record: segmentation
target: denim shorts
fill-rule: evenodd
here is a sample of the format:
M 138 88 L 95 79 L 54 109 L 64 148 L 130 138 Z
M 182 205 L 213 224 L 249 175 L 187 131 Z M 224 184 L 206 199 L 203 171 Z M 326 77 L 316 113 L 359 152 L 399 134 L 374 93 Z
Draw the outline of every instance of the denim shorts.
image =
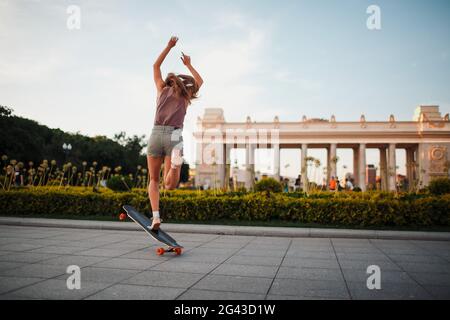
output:
M 169 126 L 155 125 L 150 136 L 147 149 L 147 155 L 158 158 L 160 157 L 171 156 L 172 150 L 176 148 L 181 150 L 181 156 L 182 154 L 183 146 L 182 129 Z

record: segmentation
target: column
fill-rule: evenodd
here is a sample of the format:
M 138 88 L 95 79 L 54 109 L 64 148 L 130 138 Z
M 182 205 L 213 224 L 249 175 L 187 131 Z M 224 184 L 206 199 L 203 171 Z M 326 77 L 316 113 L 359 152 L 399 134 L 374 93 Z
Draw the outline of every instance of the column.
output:
M 279 144 L 275 144 L 273 145 L 274 153 L 274 177 L 278 182 L 280 179 L 280 146 Z
M 247 146 L 247 150 L 249 162 L 249 166 L 247 168 L 247 179 L 249 187 L 248 186 L 249 189 L 253 188 L 254 184 L 255 170 L 254 171 L 255 165 L 255 145 L 251 144 L 248 144 Z
M 396 145 L 391 143 L 390 145 L 389 143 L 388 158 L 389 158 L 388 165 L 388 177 L 389 185 L 388 189 L 391 191 L 396 191 L 396 155 L 395 153 L 396 149 Z
M 217 185 L 217 188 L 224 188 L 225 186 L 225 182 L 224 184 L 226 174 L 225 173 L 226 168 L 225 159 L 225 154 L 226 150 L 225 149 L 225 145 L 222 143 L 216 145 L 216 162 L 218 174 L 218 182 L 214 184 Z
M 381 186 L 381 190 L 385 191 L 388 190 L 388 183 L 387 164 L 387 152 L 386 148 L 383 147 L 379 149 L 380 153 L 380 172 Z
M 359 187 L 360 187 L 362 191 L 366 191 L 366 145 L 364 144 L 360 144 L 359 149 L 359 163 L 358 167 L 359 171 Z
M 301 182 L 303 187 L 303 191 L 307 192 L 308 190 L 308 180 L 307 163 L 306 159 L 308 156 L 307 152 L 308 148 L 308 145 L 306 144 L 302 144 L 301 147 L 301 156 L 302 160 L 301 165 Z
M 224 183 L 224 187 L 227 191 L 230 187 L 229 185 L 229 181 L 231 174 L 231 164 L 230 157 L 232 146 L 233 145 L 224 144 L 224 154 L 225 152 L 224 159 L 225 159 L 224 168 L 225 173 L 224 174 L 225 178 Z
M 411 184 L 413 180 L 413 173 L 412 168 L 413 170 L 413 165 L 414 157 L 413 150 L 409 147 L 410 148 L 405 148 L 406 156 L 406 177 L 408 185 L 408 191 L 411 187 Z
M 195 163 L 196 169 L 195 186 L 197 187 L 201 186 L 203 182 L 200 178 L 203 171 L 203 146 L 205 146 L 201 143 L 196 143 L 196 161 Z
M 248 142 L 245 146 L 245 171 L 246 169 L 245 176 L 245 187 L 247 190 L 250 189 L 249 173 L 250 169 L 250 155 L 249 146 Z
M 329 154 L 328 171 L 327 169 L 328 175 L 328 185 L 329 187 L 329 182 L 331 177 L 334 177 L 336 180 L 336 156 L 337 144 L 333 143 L 330 146 L 328 154 Z
M 355 185 L 359 185 L 359 147 L 357 147 L 353 149 L 353 171 L 354 183 Z

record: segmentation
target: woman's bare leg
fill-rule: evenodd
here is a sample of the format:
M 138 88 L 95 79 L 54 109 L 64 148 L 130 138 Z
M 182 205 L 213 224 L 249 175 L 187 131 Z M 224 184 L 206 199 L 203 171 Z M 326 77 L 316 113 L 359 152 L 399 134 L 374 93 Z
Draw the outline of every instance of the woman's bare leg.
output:
M 150 178 L 150 184 L 149 182 L 148 192 L 151 205 L 152 209 L 152 212 L 159 212 L 159 190 L 160 172 L 163 158 L 156 158 L 151 156 L 147 156 L 148 170 Z M 156 229 L 159 228 L 160 220 L 159 218 L 157 219 L 153 219 L 152 225 L 152 229 Z
M 171 157 L 167 156 L 166 156 L 164 160 L 164 184 L 166 189 L 171 190 L 175 189 L 178 185 L 180 177 L 181 170 L 181 166 L 178 166 L 174 168 L 172 168 Z

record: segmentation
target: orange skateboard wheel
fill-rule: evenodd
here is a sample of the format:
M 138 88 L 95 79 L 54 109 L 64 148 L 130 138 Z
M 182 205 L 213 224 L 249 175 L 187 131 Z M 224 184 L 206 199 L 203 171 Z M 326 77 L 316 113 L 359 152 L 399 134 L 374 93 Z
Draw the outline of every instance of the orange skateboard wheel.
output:
M 156 251 L 157 255 L 163 255 L 165 252 L 166 251 L 162 248 L 158 248 Z
M 182 249 L 180 248 L 175 248 L 174 250 L 177 255 L 180 255 L 182 253 Z
M 119 216 L 119 220 L 124 221 L 126 219 L 127 215 L 125 213 L 121 213 Z

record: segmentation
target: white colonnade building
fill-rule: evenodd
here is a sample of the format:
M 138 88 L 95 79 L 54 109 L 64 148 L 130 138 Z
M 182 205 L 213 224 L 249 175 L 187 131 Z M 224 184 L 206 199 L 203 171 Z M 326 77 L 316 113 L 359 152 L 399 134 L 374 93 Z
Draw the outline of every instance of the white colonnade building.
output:
M 302 149 L 298 160 L 301 164 L 301 173 L 303 182 L 308 181 L 306 160 L 309 149 L 322 148 L 327 150 L 327 180 L 336 175 L 337 149 L 344 148 L 353 149 L 353 173 L 355 182 L 362 190 L 366 190 L 366 149 L 379 148 L 380 159 L 379 166 L 382 190 L 395 190 L 397 173 L 396 162 L 396 149 L 406 149 L 406 178 L 420 187 L 428 185 L 431 180 L 437 177 L 449 177 L 450 143 L 450 123 L 448 114 L 442 117 L 438 106 L 418 106 L 411 121 L 397 121 L 392 114 L 387 121 L 370 122 L 362 115 L 359 122 L 339 121 L 333 116 L 328 120 L 303 118 L 296 122 L 281 122 L 276 116 L 272 122 L 252 122 L 249 116 L 246 122 L 226 122 L 221 108 L 206 108 L 203 117 L 198 117 L 197 130 L 194 134 L 196 145 L 196 171 L 195 184 L 199 186 L 209 182 L 210 186 L 214 181 L 219 187 L 226 187 L 230 174 L 230 152 L 232 148 L 245 148 L 246 187 L 251 188 L 254 181 L 255 148 L 272 148 L 274 152 L 274 163 L 275 177 L 280 177 L 280 150 L 286 148 Z

